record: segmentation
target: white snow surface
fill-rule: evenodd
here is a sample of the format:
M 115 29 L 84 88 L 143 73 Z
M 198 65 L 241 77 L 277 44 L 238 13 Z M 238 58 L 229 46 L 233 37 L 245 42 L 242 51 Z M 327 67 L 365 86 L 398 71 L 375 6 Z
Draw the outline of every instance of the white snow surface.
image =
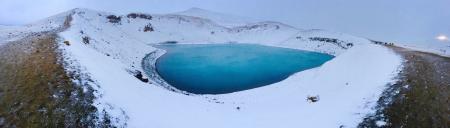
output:
M 232 15 L 215 12 L 210 11 L 199 8 L 192 8 L 185 11 L 174 13 L 175 14 L 183 15 L 188 16 L 198 17 L 208 19 L 213 21 L 223 26 L 231 28 L 232 27 L 243 26 L 247 24 L 258 22 L 260 22 L 258 20 L 245 17 L 236 16 Z
M 433 53 L 441 56 L 450 57 L 450 41 L 445 41 L 443 42 L 439 42 L 425 43 L 427 44 L 421 43 L 410 44 L 406 43 L 397 43 L 402 47 L 403 47 L 419 51 Z
M 59 34 L 62 39 L 70 42 L 70 46 L 65 45 L 61 42 L 60 46 L 71 60 L 75 60 L 90 77 L 99 85 L 97 98 L 94 104 L 100 109 L 106 109 L 112 116 L 121 120 L 116 124 L 126 121 L 128 127 L 147 127 L 166 128 L 193 127 L 206 128 L 215 127 L 219 128 L 280 127 L 286 128 L 309 127 L 355 127 L 366 114 L 373 112 L 373 108 L 386 85 L 394 80 L 402 61 L 401 57 L 385 47 L 372 44 L 366 39 L 353 36 L 346 34 L 321 30 L 302 30 L 277 22 L 259 22 L 247 24 L 241 26 L 227 27 L 206 18 L 214 16 L 195 17 L 178 14 L 154 15 L 152 20 L 122 17 L 120 23 L 110 23 L 106 17 L 113 14 L 84 9 L 75 9 L 68 13 L 60 14 L 59 18 L 73 13 L 73 20 L 69 29 Z M 297 73 L 280 82 L 258 88 L 226 94 L 214 95 L 187 95 L 170 91 L 158 85 L 141 82 L 128 71 L 138 70 L 142 71 L 141 62 L 145 55 L 158 49 L 149 44 L 161 43 L 167 41 L 176 41 L 180 43 L 225 43 L 229 42 L 248 43 L 313 51 L 331 54 L 337 56 L 319 67 Z M 310 37 L 317 37 L 337 39 L 346 43 L 353 43 L 353 47 L 347 48 L 331 43 L 309 40 Z M 310 103 L 305 99 L 309 96 L 320 96 L 319 102 Z M 144 26 L 150 24 L 155 30 L 150 32 L 143 32 Z M 89 37 L 91 41 L 87 44 L 83 43 L 82 37 Z
M 60 28 L 63 24 L 66 19 L 66 15 L 67 17 L 73 11 L 69 11 L 44 19 L 32 24 L 30 24 L 23 26 L 5 26 L 7 25 L 0 26 L 0 45 L 4 44 L 4 43 L 17 40 L 26 37 L 26 36 L 35 35 L 40 32 L 51 31 Z

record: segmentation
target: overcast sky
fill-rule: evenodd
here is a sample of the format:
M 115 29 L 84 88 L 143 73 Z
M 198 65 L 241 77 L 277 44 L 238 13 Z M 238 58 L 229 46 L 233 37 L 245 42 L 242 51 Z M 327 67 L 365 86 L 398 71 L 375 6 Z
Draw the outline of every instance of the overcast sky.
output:
M 414 42 L 419 43 L 434 42 L 438 42 L 435 37 L 442 34 L 450 36 L 450 0 L 0 0 L 0 24 L 15 25 L 30 23 L 43 18 L 77 7 L 120 13 L 135 12 L 160 13 L 168 13 L 182 11 L 194 7 L 202 8 L 208 10 L 252 18 L 277 21 L 292 25 L 301 28 L 307 29 L 316 28 L 332 30 L 370 38 L 379 40 L 401 42 Z

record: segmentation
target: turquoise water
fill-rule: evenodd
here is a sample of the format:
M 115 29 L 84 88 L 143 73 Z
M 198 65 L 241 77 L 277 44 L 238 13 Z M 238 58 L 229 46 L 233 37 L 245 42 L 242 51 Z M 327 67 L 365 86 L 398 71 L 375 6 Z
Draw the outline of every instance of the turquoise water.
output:
M 167 53 L 162 56 L 157 60 L 156 67 L 157 71 L 161 77 L 171 85 L 178 89 L 197 94 L 218 94 L 229 93 L 263 86 L 278 82 L 297 72 L 316 67 L 333 58 L 333 56 L 321 53 L 298 50 L 265 46 L 248 44 L 202 44 L 200 45 L 188 44 L 179 45 L 175 44 L 173 45 L 159 45 L 157 47 L 167 50 Z

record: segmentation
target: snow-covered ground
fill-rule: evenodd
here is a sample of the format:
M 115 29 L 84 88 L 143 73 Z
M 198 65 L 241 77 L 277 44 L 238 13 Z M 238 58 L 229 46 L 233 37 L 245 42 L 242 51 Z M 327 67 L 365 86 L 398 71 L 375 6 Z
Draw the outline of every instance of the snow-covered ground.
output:
M 243 26 L 247 24 L 258 22 L 258 20 L 249 18 L 231 15 L 215 12 L 213 12 L 199 8 L 192 8 L 185 11 L 174 13 L 175 14 L 183 15 L 188 16 L 199 17 L 209 19 L 217 23 L 223 25 L 221 26 L 230 27 L 228 28 L 239 26 Z
M 450 42 L 448 41 L 444 41 L 446 42 L 434 42 L 426 44 L 422 43 L 416 43 L 412 44 L 408 43 L 398 43 L 399 46 L 415 50 L 420 51 L 426 52 L 433 53 L 443 56 L 450 57 Z
M 162 128 L 195 127 L 335 127 L 342 126 L 353 127 L 358 124 L 367 113 L 372 112 L 376 101 L 387 83 L 391 82 L 401 66 L 401 58 L 386 47 L 371 44 L 369 40 L 341 33 L 322 30 L 303 30 L 281 23 L 268 21 L 236 24 L 231 25 L 221 21 L 229 18 L 208 13 L 195 14 L 195 11 L 189 11 L 191 16 L 181 15 L 184 13 L 161 15 L 151 15 L 153 19 L 137 18 L 128 18 L 125 14 L 118 23 L 111 23 L 106 17 L 114 14 L 84 9 L 76 9 L 47 19 L 45 23 L 39 23 L 45 26 L 50 21 L 58 21 L 73 13 L 70 28 L 59 34 L 62 38 L 60 46 L 66 54 L 66 58 L 75 61 L 74 65 L 80 66 L 94 81 L 98 86 L 98 98 L 95 104 L 100 110 L 105 109 L 120 121 L 116 124 L 122 124 L 125 120 L 130 127 L 157 127 Z M 244 43 L 249 43 L 314 51 L 335 55 L 336 57 L 320 67 L 297 73 L 282 81 L 268 86 L 228 94 L 214 95 L 187 95 L 170 91 L 156 84 L 144 83 L 134 77 L 129 71 L 142 70 L 141 63 L 146 54 L 158 50 L 150 45 L 167 41 L 176 41 L 180 43 L 225 43 L 229 42 Z M 308 96 L 318 96 L 321 100 L 313 103 L 306 101 Z M 151 26 L 153 31 L 144 32 L 144 26 Z M 70 45 L 63 45 L 65 40 L 70 42 Z M 86 37 L 90 42 L 83 41 Z
M 24 26 L 12 26 L 0 25 L 0 45 L 7 42 L 17 40 L 26 37 L 26 36 L 35 35 L 40 32 L 50 31 L 54 31 L 59 28 L 63 25 L 66 18 L 72 12 L 68 12 L 62 13 L 58 15 L 53 16 L 46 19 L 41 20 L 35 23 L 26 25 Z

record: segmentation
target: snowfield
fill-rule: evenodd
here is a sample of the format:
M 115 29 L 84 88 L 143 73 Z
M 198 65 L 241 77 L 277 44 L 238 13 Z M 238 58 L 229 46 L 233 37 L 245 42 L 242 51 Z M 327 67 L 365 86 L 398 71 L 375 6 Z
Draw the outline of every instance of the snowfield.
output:
M 60 47 L 66 54 L 66 59 L 77 62 L 72 64 L 79 67 L 92 78 L 97 86 L 97 97 L 95 104 L 99 110 L 105 110 L 116 118 L 113 123 L 133 127 L 177 128 L 182 127 L 218 127 L 222 128 L 239 127 L 245 128 L 252 127 L 281 127 L 285 128 L 296 127 L 354 127 L 360 123 L 363 117 L 372 112 L 377 100 L 387 84 L 394 81 L 402 62 L 401 57 L 389 49 L 379 45 L 372 44 L 369 40 L 341 33 L 322 30 L 304 30 L 276 22 L 255 22 L 251 23 L 235 21 L 222 21 L 230 18 L 196 9 L 182 13 L 162 15 L 151 15 L 152 19 L 138 18 L 130 18 L 123 14 L 118 23 L 113 23 L 106 17 L 115 14 L 84 9 L 75 9 L 68 12 L 50 18 L 38 24 L 45 26 L 52 26 L 68 15 L 72 15 L 72 20 L 68 29 L 60 33 L 61 40 Z M 157 84 L 150 78 L 151 83 L 144 83 L 133 76 L 133 71 L 142 71 L 141 62 L 146 55 L 157 50 L 150 45 L 167 41 L 175 41 L 179 43 L 248 43 L 313 51 L 335 55 L 336 57 L 319 67 L 297 73 L 282 81 L 274 84 L 253 89 L 228 94 L 212 95 L 188 95 L 171 91 Z M 320 101 L 314 102 L 306 101 L 308 96 L 317 96 Z M 151 26 L 153 31 L 143 32 L 146 25 Z M 10 39 L 4 35 L 5 29 L 1 29 L 1 38 Z M 69 41 L 71 45 L 66 45 L 61 41 Z M 82 38 L 88 38 L 88 42 Z
M 197 17 L 209 19 L 223 26 L 231 28 L 231 27 L 244 26 L 244 25 L 256 22 L 258 22 L 258 20 L 242 17 L 231 15 L 224 14 L 216 12 L 213 12 L 199 8 L 192 8 L 185 11 L 174 13 L 175 14 L 188 16 Z
M 0 25 L 0 46 L 4 43 L 13 41 L 24 38 L 24 37 L 41 32 L 52 31 L 56 31 L 61 28 L 61 27 L 64 23 L 66 19 L 66 17 L 72 13 L 73 12 L 69 11 L 53 16 L 49 17 L 49 18 L 38 21 L 36 23 L 30 24 L 23 26 L 12 26 Z

